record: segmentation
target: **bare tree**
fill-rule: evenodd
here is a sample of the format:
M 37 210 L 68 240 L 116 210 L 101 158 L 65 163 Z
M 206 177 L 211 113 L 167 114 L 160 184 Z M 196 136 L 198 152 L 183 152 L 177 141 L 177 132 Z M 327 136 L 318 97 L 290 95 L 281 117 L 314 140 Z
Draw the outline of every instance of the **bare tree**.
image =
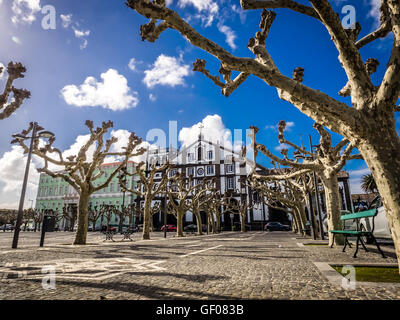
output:
M 209 202 L 215 194 L 215 179 L 204 179 L 192 190 L 191 199 L 191 207 L 190 209 L 196 218 L 197 224 L 197 232 L 200 236 L 202 233 L 202 224 L 201 211 L 204 210 L 207 214 L 207 225 L 209 225 L 209 221 L 208 204 Z
M 34 232 L 38 231 L 36 230 L 40 231 L 40 226 L 43 220 L 44 212 L 44 210 L 42 210 L 36 209 L 38 210 L 34 210 L 33 221 L 34 219 Z
M 62 216 L 64 220 L 68 222 L 69 231 L 74 231 L 74 227 L 78 217 L 78 212 L 75 208 L 70 205 L 64 205 L 62 211 Z M 45 212 L 43 212 L 43 215 L 47 213 Z
M 139 175 L 140 183 L 137 184 L 136 189 L 133 185 L 131 188 L 126 185 L 121 175 L 119 180 L 122 190 L 133 193 L 140 197 L 144 197 L 143 216 L 143 234 L 142 238 L 145 240 L 150 240 L 150 230 L 152 226 L 152 219 L 154 212 L 152 208 L 154 198 L 164 192 L 168 180 L 167 169 L 170 167 L 168 162 L 161 166 L 157 166 L 157 163 L 152 164 L 147 172 L 144 168 L 145 163 L 141 162 L 138 166 L 137 172 L 128 172 L 125 167 L 122 170 L 123 175 L 132 177 L 137 174 Z M 162 174 L 161 182 L 156 182 L 156 174 Z
M 3 92 L 0 96 L 0 120 L 6 119 L 12 115 L 22 104 L 24 100 L 30 98 L 30 92 L 24 89 L 18 89 L 13 86 L 13 81 L 19 78 L 24 78 L 24 73 L 26 72 L 26 68 L 20 63 L 16 63 L 10 62 L 7 68 L 8 78 Z M 13 95 L 13 100 L 8 104 L 11 92 Z M 4 71 L 2 66 L 0 68 L 0 74 Z
M 14 225 L 17 217 L 17 212 L 16 210 L 4 209 L 0 209 L 0 225 L 3 225 L 3 230 L 5 233 L 7 225 L 8 224 Z
M 221 63 L 222 80 L 205 69 L 205 60 L 198 60 L 194 65 L 194 70 L 203 73 L 222 89 L 222 94 L 228 96 L 243 83 L 251 75 L 258 77 L 268 85 L 276 88 L 280 98 L 290 103 L 313 120 L 348 139 L 352 145 L 360 151 L 375 179 L 385 208 L 395 245 L 396 253 L 400 265 L 400 140 L 395 127 L 395 113 L 400 111 L 398 100 L 400 93 L 400 2 L 396 0 L 380 0 L 380 27 L 358 40 L 362 25 L 356 23 L 350 30 L 343 27 L 339 17 L 328 0 L 309 0 L 311 6 L 301 4 L 293 0 L 241 0 L 241 5 L 244 10 L 263 9 L 261 17 L 260 30 L 248 43 L 249 50 L 254 54 L 256 58 L 244 58 L 235 56 L 214 42 L 203 36 L 175 12 L 165 6 L 165 1 L 159 0 L 127 0 L 126 5 L 151 21 L 140 28 L 142 39 L 152 42 L 156 41 L 162 32 L 168 29 L 177 30 L 186 40 L 217 58 Z M 267 49 L 266 40 L 277 13 L 265 9 L 284 8 L 317 20 L 327 31 L 339 54 L 339 60 L 346 74 L 348 82 L 338 94 L 351 97 L 351 106 L 334 98 L 323 92 L 302 84 L 304 70 L 298 68 L 293 79 L 281 73 Z M 389 33 L 393 33 L 393 45 L 382 81 L 376 87 L 372 82 L 371 76 L 379 65 L 377 59 L 369 59 L 364 63 L 360 52 L 362 48 L 380 38 L 386 37 Z M 238 71 L 239 75 L 232 81 L 231 71 Z
M 110 227 L 110 223 L 114 213 L 113 205 L 111 205 L 101 204 L 99 209 L 100 213 L 100 217 L 102 218 L 102 221 L 104 217 L 105 219 L 107 224 L 107 231 Z
M 188 211 L 192 211 L 196 216 L 197 221 L 198 229 L 202 227 L 200 214 L 197 208 L 193 208 L 192 200 L 193 196 L 197 194 L 199 200 L 196 204 L 200 204 L 201 199 L 202 195 L 206 194 L 208 186 L 202 186 L 203 183 L 197 183 L 196 185 L 196 180 L 192 176 L 186 177 L 184 172 L 181 173 L 177 172 L 174 176 L 170 178 L 170 183 L 167 192 L 168 197 L 169 201 L 168 206 L 168 211 L 176 217 L 177 221 L 177 237 L 183 237 L 183 220 L 184 216 Z M 197 192 L 197 190 L 202 190 L 201 192 Z
M 253 189 L 259 192 L 264 204 L 272 208 L 283 211 L 292 216 L 292 221 L 293 221 L 298 233 L 306 229 L 307 218 L 305 211 L 306 201 L 300 189 L 292 183 L 292 180 L 288 179 L 283 179 L 282 176 L 265 175 L 265 179 L 260 179 L 253 176 L 249 178 L 250 183 Z M 271 179 L 267 178 L 271 177 Z
M 239 200 L 234 199 L 232 195 L 233 194 L 227 194 L 224 199 L 224 203 L 225 211 L 232 211 L 230 212 L 239 214 L 240 218 L 241 226 L 241 232 L 246 232 L 246 220 L 248 213 L 248 211 L 252 209 L 255 205 L 255 203 L 248 203 L 247 199 L 243 198 Z
M 78 226 L 74 242 L 74 244 L 86 245 L 86 241 L 88 226 L 88 211 L 90 196 L 94 193 L 106 187 L 122 168 L 127 165 L 130 158 L 144 153 L 145 149 L 138 147 L 143 141 L 132 132 L 126 145 L 121 152 L 110 152 L 111 148 L 118 140 L 115 136 L 105 141 L 104 136 L 113 125 L 112 121 L 103 122 L 101 127 L 94 128 L 93 121 L 88 121 L 85 123 L 90 132 L 90 137 L 86 143 L 81 147 L 77 155 L 70 156 L 65 159 L 61 151 L 53 146 L 55 139 L 54 137 L 48 140 L 44 147 L 39 147 L 39 139 L 34 140 L 33 154 L 44 160 L 44 167 L 38 170 L 38 172 L 43 172 L 54 178 L 62 178 L 72 186 L 79 194 L 78 215 Z M 95 186 L 93 182 L 105 174 L 101 166 L 107 157 L 119 157 L 124 158 L 120 163 L 108 177 L 105 182 Z M 29 150 L 23 139 L 17 139 L 12 142 L 18 143 L 24 148 L 25 154 Z M 64 168 L 64 170 L 55 172 L 49 169 L 49 163 Z M 95 151 L 91 157 L 88 153 L 90 147 L 94 147 Z M 30 128 L 23 133 L 28 134 L 32 129 L 32 123 Z M 53 153 L 57 156 L 52 157 Z
M 23 229 L 25 232 L 30 221 L 32 221 L 34 218 L 34 210 L 30 208 L 29 209 L 25 209 L 23 212 L 23 217 L 22 221 Z
M 96 224 L 97 222 L 101 217 L 103 213 L 100 206 L 94 206 L 93 209 L 90 205 L 89 207 L 88 214 L 88 219 L 92 224 L 92 231 L 95 232 L 96 230 Z
M 257 143 L 256 136 L 259 128 L 251 127 L 251 136 L 255 157 L 257 156 L 257 152 L 260 151 L 275 162 L 281 165 L 290 167 L 296 169 L 287 174 L 274 177 L 278 180 L 289 179 L 291 184 L 296 185 L 304 195 L 304 200 L 308 203 L 306 194 L 308 189 L 302 190 L 301 184 L 295 182 L 295 177 L 299 177 L 313 171 L 318 175 L 321 180 L 324 187 L 328 218 L 329 230 L 340 230 L 342 225 L 340 220 L 341 214 L 339 185 L 338 180 L 338 174 L 349 160 L 362 158 L 359 154 L 351 155 L 354 148 L 352 144 L 345 138 L 340 141 L 336 146 L 332 146 L 331 134 L 320 125 L 315 122 L 314 127 L 320 134 L 320 143 L 317 152 L 313 152 L 305 150 L 304 146 L 299 146 L 286 139 L 284 132 L 286 125 L 285 121 L 280 121 L 278 139 L 281 144 L 285 144 L 295 149 L 294 155 L 297 160 L 289 159 L 288 154 L 288 149 L 284 148 L 281 152 L 284 158 L 277 157 L 263 145 Z M 265 179 L 270 180 L 273 178 L 260 175 L 253 172 L 253 176 L 258 179 Z M 342 244 L 343 240 L 340 236 L 335 238 L 336 244 Z M 333 240 L 333 235 L 329 233 L 329 241 L 331 245 Z
M 221 217 L 224 212 L 222 211 L 223 205 L 223 198 L 221 198 L 220 191 L 215 188 L 212 188 L 205 201 L 200 208 L 207 214 L 207 218 L 208 224 L 211 224 L 213 234 L 220 233 L 221 227 L 220 225 L 221 221 Z

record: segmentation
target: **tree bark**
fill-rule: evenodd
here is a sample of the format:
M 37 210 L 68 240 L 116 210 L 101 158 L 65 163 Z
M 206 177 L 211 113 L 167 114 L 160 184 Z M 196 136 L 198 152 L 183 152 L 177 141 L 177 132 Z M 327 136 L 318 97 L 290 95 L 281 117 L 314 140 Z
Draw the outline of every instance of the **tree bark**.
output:
M 142 239 L 145 240 L 150 240 L 150 232 L 151 220 L 150 222 L 151 216 L 151 201 L 147 199 L 145 201 L 143 215 L 143 230 Z
M 297 233 L 298 235 L 299 231 L 298 222 L 296 217 L 294 216 L 296 215 L 292 215 L 292 232 Z
M 372 138 L 362 142 L 358 147 L 374 177 L 385 209 L 391 232 L 399 265 L 400 267 L 400 140 L 393 125 L 391 128 L 374 128 L 379 131 L 380 135 L 375 137 L 371 134 Z
M 328 218 L 328 230 L 342 230 L 341 211 L 339 187 L 338 180 L 336 172 L 332 171 L 333 172 L 324 172 L 320 177 L 324 186 L 326 203 L 326 207 Z M 344 245 L 344 236 L 337 234 L 335 237 L 335 245 Z M 329 246 L 333 245 L 333 234 L 329 232 Z
M 314 228 L 314 233 L 316 238 L 320 237 L 319 236 L 319 226 L 316 219 L 316 215 L 314 214 L 313 210 L 311 210 L 310 200 L 307 194 L 305 194 L 304 197 L 305 197 L 306 205 L 309 215 L 312 220 L 312 221 Z M 311 224 L 311 221 L 310 222 Z
M 241 232 L 246 232 L 245 224 L 246 220 L 247 212 L 245 212 L 241 214 Z
M 220 227 L 221 220 L 221 216 L 217 215 L 216 218 L 216 233 L 220 233 L 221 231 L 221 225 Z
M 303 204 L 304 203 L 300 203 L 296 208 L 298 213 L 298 219 L 299 225 L 303 230 L 306 229 L 306 225 L 307 219 L 305 211 L 305 208 Z M 298 231 L 301 233 L 301 230 Z
M 203 234 L 202 231 L 202 221 L 200 212 L 198 210 L 194 210 L 194 212 L 193 212 L 196 218 L 197 227 L 197 231 L 198 235 L 202 235 Z
M 212 233 L 214 234 L 218 233 L 216 231 L 216 225 L 214 215 L 213 213 L 210 213 L 208 214 L 209 218 L 209 222 L 211 223 L 212 229 Z
M 184 237 L 183 232 L 183 219 L 185 212 L 182 212 L 178 211 L 177 214 L 177 237 Z
M 86 244 L 86 240 L 88 228 L 88 209 L 89 205 L 90 195 L 89 193 L 82 192 L 80 195 L 78 207 L 78 225 L 75 237 L 74 245 L 84 245 Z

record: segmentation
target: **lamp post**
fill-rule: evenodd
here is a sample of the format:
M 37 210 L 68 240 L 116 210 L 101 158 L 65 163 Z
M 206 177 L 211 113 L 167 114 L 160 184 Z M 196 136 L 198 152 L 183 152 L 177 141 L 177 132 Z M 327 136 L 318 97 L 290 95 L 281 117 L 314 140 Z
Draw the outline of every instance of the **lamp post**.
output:
M 23 209 L 26 191 L 29 172 L 30 165 L 34 143 L 36 139 L 40 137 L 45 138 L 50 138 L 55 137 L 53 133 L 49 131 L 42 131 L 45 129 L 39 126 L 37 122 L 34 122 L 30 124 L 32 132 L 32 136 L 28 137 L 22 133 L 20 134 L 14 134 L 12 138 L 16 138 L 10 143 L 18 142 L 16 141 L 31 139 L 28 155 L 24 178 L 22 188 L 17 218 L 13 239 L 12 248 L 15 249 L 18 247 L 18 243 L 20 228 L 22 222 L 23 216 Z

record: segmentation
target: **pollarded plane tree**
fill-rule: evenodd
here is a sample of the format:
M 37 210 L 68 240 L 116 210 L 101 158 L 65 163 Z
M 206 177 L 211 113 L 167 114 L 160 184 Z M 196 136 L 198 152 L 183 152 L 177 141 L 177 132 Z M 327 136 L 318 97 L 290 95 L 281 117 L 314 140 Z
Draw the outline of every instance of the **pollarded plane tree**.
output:
M 138 166 L 137 172 L 128 172 L 127 168 L 122 168 L 122 175 L 120 175 L 119 183 L 122 191 L 133 193 L 144 199 L 143 210 L 143 234 L 142 236 L 143 240 L 150 240 L 150 232 L 152 225 L 152 218 L 155 213 L 153 209 L 152 209 L 154 205 L 153 200 L 158 196 L 165 192 L 165 190 L 168 180 L 167 170 L 171 165 L 167 162 L 161 166 L 156 163 L 151 164 L 151 165 L 147 171 L 144 167 L 145 165 L 143 161 Z M 124 180 L 122 176 L 127 176 L 134 177 L 137 173 L 139 176 L 139 183 L 135 186 L 129 187 Z M 161 181 L 158 177 L 158 174 L 161 174 Z
M 223 198 L 222 198 L 219 190 L 215 189 L 214 189 L 207 202 L 204 204 L 205 210 L 208 215 L 210 222 L 212 226 L 212 230 L 213 234 L 220 233 L 221 227 L 221 218 L 223 213 L 224 213 L 222 209 L 223 207 Z
M 232 194 L 226 194 L 224 198 L 224 210 L 225 212 L 229 211 L 235 214 L 239 214 L 240 218 L 241 226 L 241 232 L 246 232 L 246 220 L 248 213 L 248 211 L 252 209 L 256 204 L 255 202 L 250 203 L 247 199 L 248 198 L 243 198 L 239 200 L 234 199 Z
M 91 221 L 92 227 L 92 232 L 95 232 L 96 230 L 96 224 L 98 220 L 102 217 L 103 213 L 101 206 L 93 206 L 95 207 L 89 206 L 88 213 L 88 219 L 90 223 Z
M 253 150 L 255 150 L 255 158 L 259 151 L 266 156 L 278 164 L 294 169 L 293 171 L 285 175 L 280 176 L 279 179 L 292 179 L 314 171 L 317 174 L 321 181 L 324 187 L 325 198 L 329 230 L 341 230 L 341 205 L 338 178 L 338 174 L 349 160 L 363 158 L 358 154 L 351 154 L 355 148 L 346 138 L 342 139 L 335 147 L 332 144 L 331 134 L 319 124 L 315 122 L 314 127 L 320 134 L 320 144 L 315 152 L 305 150 L 304 146 L 299 146 L 285 138 L 285 132 L 286 122 L 280 121 L 278 127 L 279 132 L 278 139 L 281 144 L 286 144 L 294 149 L 295 160 L 288 158 L 288 149 L 281 149 L 284 158 L 277 157 L 263 145 L 256 142 L 256 136 L 259 128 L 251 127 L 250 137 L 252 141 Z M 257 179 L 266 179 L 261 175 L 256 174 L 253 169 L 253 176 Z M 343 239 L 339 237 L 335 240 L 336 244 L 341 244 Z M 332 244 L 333 238 L 332 234 L 329 234 L 329 243 Z
M 400 111 L 398 100 L 400 93 L 400 2 L 396 0 L 380 0 L 380 24 L 377 29 L 359 39 L 361 25 L 357 23 L 347 30 L 342 24 L 339 17 L 328 0 L 309 0 L 310 5 L 304 5 L 292 0 L 241 0 L 241 7 L 245 10 L 253 10 L 262 9 L 260 29 L 248 43 L 249 50 L 254 54 L 255 58 L 237 57 L 201 34 L 175 12 L 165 6 L 165 0 L 127 0 L 126 5 L 151 21 L 140 28 L 142 39 L 152 42 L 156 41 L 162 32 L 173 28 L 192 44 L 211 54 L 221 62 L 220 72 L 224 80 L 212 75 L 205 67 L 205 61 L 197 61 L 194 65 L 194 70 L 203 73 L 222 89 L 222 94 L 228 96 L 243 83 L 250 75 L 254 75 L 270 86 L 275 87 L 280 98 L 290 103 L 303 113 L 322 125 L 348 139 L 361 153 L 374 177 L 385 208 L 395 246 L 396 254 L 400 265 L 400 139 L 395 126 L 395 113 Z M 339 60 L 347 78 L 347 84 L 343 83 L 344 87 L 338 94 L 351 97 L 351 103 L 347 104 L 321 91 L 303 84 L 301 78 L 293 79 L 281 73 L 267 49 L 266 40 L 277 13 L 266 9 L 287 9 L 316 20 L 325 28 L 338 52 Z M 359 50 L 393 33 L 393 44 L 382 80 L 375 86 L 370 76 L 376 70 L 378 60 L 371 58 L 364 62 Z M 233 81 L 230 77 L 232 70 L 240 73 Z M 328 76 L 325 81 L 331 81 Z
M 196 218 L 197 226 L 197 232 L 200 236 L 202 233 L 202 224 L 201 211 L 205 212 L 207 216 L 207 224 L 209 227 L 210 216 L 211 212 L 208 209 L 208 203 L 215 195 L 216 190 L 215 187 L 216 182 L 215 178 L 209 179 L 205 178 L 201 180 L 198 180 L 198 184 L 192 190 L 190 195 L 191 205 L 190 211 L 193 213 Z M 191 184 L 193 180 L 193 184 L 197 182 L 191 176 L 189 184 Z
M 78 218 L 78 212 L 71 204 L 67 204 L 63 206 L 62 211 L 62 217 L 68 224 L 69 231 L 74 231 L 75 224 Z M 43 210 L 43 216 L 45 215 L 47 210 Z
M 161 212 L 161 202 L 157 201 L 153 201 L 150 210 L 149 228 L 150 232 L 154 232 L 154 228 L 153 219 L 154 215 Z M 134 204 L 130 205 L 130 212 L 137 217 L 141 217 L 140 216 L 144 217 L 144 202 L 143 202 L 139 204 Z M 129 216 L 130 220 L 129 224 L 131 225 L 132 214 L 130 215 Z M 138 184 L 138 189 L 140 189 L 140 181 Z
M 192 203 L 192 199 L 197 193 L 199 200 L 207 191 L 207 185 L 203 186 L 204 181 L 196 181 L 192 176 L 186 177 L 185 173 L 176 172 L 169 180 L 167 191 L 168 201 L 168 212 L 176 217 L 177 223 L 177 237 L 183 237 L 183 219 L 186 213 L 190 211 L 194 213 L 196 217 L 198 228 L 201 227 L 201 219 L 199 211 L 195 210 L 192 206 L 196 205 Z
M 30 98 L 30 92 L 24 89 L 18 89 L 13 86 L 14 81 L 19 78 L 24 78 L 24 73 L 26 72 L 26 68 L 20 63 L 10 62 L 7 67 L 8 78 L 3 92 L 0 96 L 0 120 L 6 119 L 12 115 L 22 104 L 24 100 Z M 0 67 L 0 75 L 4 72 L 3 67 Z M 12 94 L 13 99 L 10 101 L 10 95 Z
M 86 244 L 88 225 L 88 212 L 90 196 L 94 193 L 108 186 L 111 181 L 124 166 L 126 166 L 130 158 L 141 155 L 146 151 L 139 146 L 143 141 L 132 132 L 126 146 L 122 148 L 122 152 L 114 152 L 110 151 L 112 146 L 119 140 L 115 137 L 105 140 L 105 135 L 113 126 L 112 121 L 103 122 L 101 127 L 94 128 L 93 120 L 85 123 L 90 132 L 90 136 L 88 140 L 80 149 L 77 155 L 73 155 L 65 158 L 60 150 L 54 147 L 55 138 L 53 137 L 43 141 L 45 145 L 41 147 L 37 138 L 34 142 L 33 149 L 33 154 L 44 160 L 44 167 L 39 169 L 38 172 L 43 172 L 54 178 L 62 178 L 76 190 L 79 195 L 78 212 L 78 225 L 76 234 L 74 244 L 81 245 Z M 93 182 L 104 175 L 102 165 L 107 157 L 115 157 L 123 159 L 109 175 L 105 182 L 95 186 Z M 24 149 L 26 154 L 29 150 L 23 139 L 16 139 L 12 142 L 19 143 Z M 49 163 L 56 167 L 63 168 L 61 172 L 49 168 Z M 94 149 L 93 155 L 89 154 L 90 147 Z M 28 134 L 31 128 L 23 132 Z
M 274 166 L 274 169 L 269 171 L 267 175 L 263 176 L 259 175 L 256 177 L 260 180 L 263 180 L 267 182 L 282 181 L 287 181 L 288 183 L 286 188 L 296 197 L 298 198 L 299 204 L 303 208 L 299 207 L 299 208 L 295 210 L 300 212 L 299 221 L 301 221 L 300 227 L 304 229 L 306 220 L 305 216 L 304 207 L 306 207 L 309 214 L 309 218 L 313 220 L 314 232 L 316 237 L 320 236 L 319 235 L 319 231 L 315 214 L 312 209 L 311 201 L 310 197 L 313 191 L 314 187 L 313 180 L 310 172 L 302 172 L 298 173 L 296 168 L 280 168 L 278 164 L 274 161 L 271 161 Z M 301 156 L 300 152 L 296 151 L 294 155 L 298 157 Z M 287 155 L 287 150 L 283 148 L 282 152 Z M 286 176 L 291 174 L 294 174 L 290 179 Z M 301 196 L 297 194 L 300 192 Z
M 263 203 L 268 206 L 287 213 L 291 215 L 294 229 L 299 233 L 306 228 L 307 219 L 305 211 L 306 202 L 304 196 L 299 188 L 293 184 L 291 179 L 287 179 L 286 177 L 282 178 L 282 175 L 277 175 L 257 176 L 251 175 L 249 178 L 249 182 L 253 190 L 257 191 L 261 197 Z
M 111 221 L 112 218 L 114 213 L 113 206 L 114 205 L 102 204 L 101 204 L 99 208 L 102 227 L 103 225 L 103 219 L 105 219 L 107 228 L 107 230 L 109 230 Z
M 30 208 L 29 209 L 25 209 L 23 212 L 23 216 L 22 223 L 23 227 L 20 229 L 23 229 L 25 232 L 27 228 L 30 221 L 31 222 L 34 218 L 34 210 Z
M 33 218 L 34 222 L 34 232 L 39 231 L 40 231 L 40 226 L 43 221 L 44 214 L 44 210 L 42 209 L 38 209 L 34 210 Z

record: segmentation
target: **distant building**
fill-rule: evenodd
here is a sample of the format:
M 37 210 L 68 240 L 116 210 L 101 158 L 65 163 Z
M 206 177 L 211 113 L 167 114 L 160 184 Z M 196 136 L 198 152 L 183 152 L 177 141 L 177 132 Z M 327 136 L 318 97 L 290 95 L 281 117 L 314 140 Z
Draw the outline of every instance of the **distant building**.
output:
M 35 209 L 40 210 L 47 209 L 56 212 L 61 215 L 65 205 L 70 210 L 77 210 L 79 196 L 76 190 L 62 178 L 53 178 L 45 173 L 41 173 L 40 178 Z M 107 187 L 95 193 L 91 196 L 90 205 L 92 207 L 99 206 L 103 204 L 122 206 L 124 196 L 120 188 L 117 174 L 111 181 Z M 117 162 L 115 163 L 103 164 L 101 167 L 104 173 L 101 177 L 93 182 L 94 186 L 98 186 L 105 182 L 113 171 L 122 163 Z M 126 192 L 124 205 L 128 205 L 134 203 L 135 195 Z M 127 177 L 127 185 L 131 187 L 136 184 L 137 176 L 132 177 Z M 64 218 L 59 224 L 60 229 L 64 229 L 68 223 Z M 134 168 L 134 162 L 128 162 L 128 167 L 129 172 L 133 172 Z M 111 221 L 111 225 L 118 224 L 117 217 L 113 216 Z M 102 222 L 98 221 L 98 225 Z
M 178 172 L 193 177 L 192 183 L 196 185 L 200 181 L 206 178 L 216 178 L 216 187 L 220 192 L 221 196 L 229 194 L 237 201 L 252 204 L 257 200 L 257 196 L 253 190 L 244 183 L 250 171 L 240 153 L 236 152 L 225 147 L 207 140 L 200 134 L 198 140 L 180 150 L 170 148 L 151 150 L 147 153 L 146 168 L 147 173 L 149 173 L 149 169 L 152 164 L 160 166 L 168 160 L 173 168 L 170 173 L 171 176 Z M 253 209 L 249 209 L 246 224 L 250 225 L 254 228 L 260 229 L 268 219 L 268 207 L 260 202 Z M 231 230 L 232 222 L 229 211 L 222 216 L 221 226 L 226 230 Z M 153 225 L 157 228 L 164 224 L 163 214 L 165 213 L 161 212 L 153 216 Z M 196 223 L 196 219 L 189 210 L 184 218 L 184 225 Z M 164 208 L 164 196 L 159 195 L 153 202 L 161 202 L 161 208 Z M 240 216 L 235 214 L 233 220 L 234 225 L 240 227 Z M 176 224 L 175 216 L 167 215 L 167 223 Z M 202 223 L 207 224 L 207 217 L 205 212 L 202 212 Z M 136 200 L 139 206 L 143 199 L 139 197 Z M 159 173 L 156 182 L 162 179 L 161 173 Z

